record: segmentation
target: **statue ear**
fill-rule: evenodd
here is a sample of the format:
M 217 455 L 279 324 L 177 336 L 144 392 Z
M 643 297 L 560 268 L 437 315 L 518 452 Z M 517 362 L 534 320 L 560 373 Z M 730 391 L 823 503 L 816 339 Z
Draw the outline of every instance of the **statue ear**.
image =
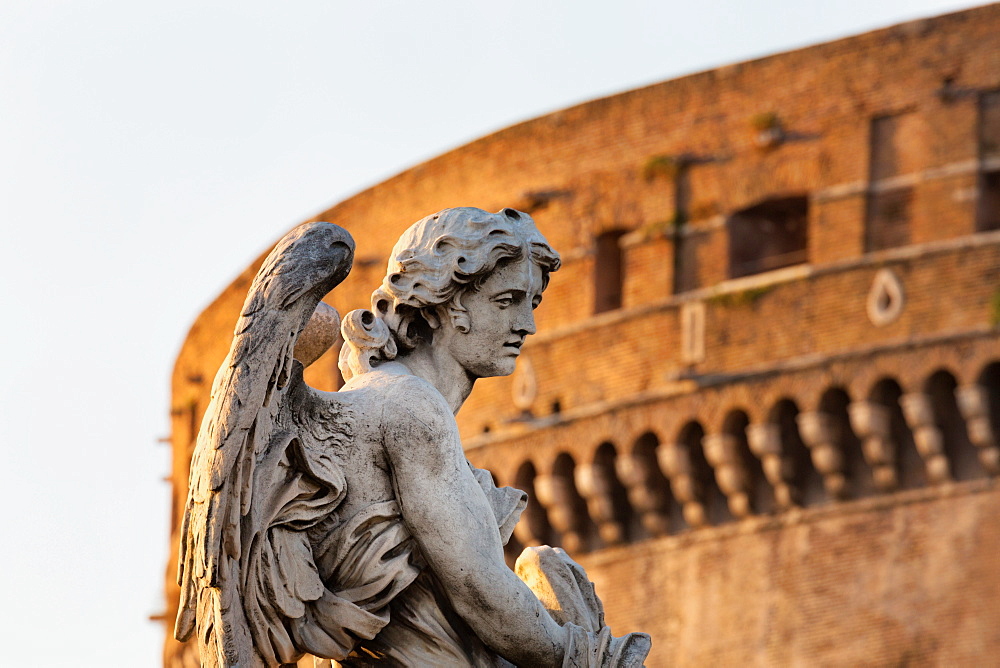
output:
M 422 314 L 423 318 L 432 331 L 439 328 L 441 323 L 441 319 L 437 308 L 429 308 L 424 310 Z
M 452 313 L 451 316 L 452 323 L 456 330 L 462 333 L 468 333 L 470 330 L 470 321 L 467 312 L 463 311 L 460 312 Z
M 468 312 L 461 303 L 460 295 L 456 295 L 445 308 L 447 315 L 455 329 L 462 333 L 468 333 L 471 328 L 471 323 Z

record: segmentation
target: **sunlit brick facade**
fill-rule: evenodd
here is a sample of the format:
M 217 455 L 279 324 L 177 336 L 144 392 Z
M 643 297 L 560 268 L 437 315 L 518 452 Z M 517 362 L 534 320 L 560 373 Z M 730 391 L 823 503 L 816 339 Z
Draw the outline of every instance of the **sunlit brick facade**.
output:
M 563 546 L 584 564 L 605 601 L 614 631 L 647 630 L 655 639 L 648 665 L 975 665 L 1000 652 L 1000 485 L 1000 174 L 1000 5 L 992 5 L 721 68 L 594 101 L 513 126 L 419 165 L 316 216 L 348 228 L 358 242 L 355 270 L 327 300 L 341 312 L 367 306 L 398 234 L 419 217 L 449 206 L 526 209 L 564 260 L 538 311 L 539 334 L 530 339 L 514 376 L 480 381 L 458 418 L 469 459 L 504 483 L 530 491 L 532 500 L 509 551 L 537 542 Z M 258 261 L 246 269 L 196 321 L 179 355 L 173 379 L 174 512 L 167 592 L 171 618 L 178 598 L 172 576 L 191 449 L 212 381 Z M 335 350 L 307 370 L 307 381 L 324 390 L 338 387 Z M 183 666 L 184 648 L 167 639 L 165 662 Z

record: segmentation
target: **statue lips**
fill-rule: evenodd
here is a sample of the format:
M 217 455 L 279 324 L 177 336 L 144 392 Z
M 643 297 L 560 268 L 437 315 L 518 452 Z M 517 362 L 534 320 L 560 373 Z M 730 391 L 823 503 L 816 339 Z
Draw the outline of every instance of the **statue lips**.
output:
M 515 357 L 520 355 L 520 350 L 524 342 L 524 339 L 519 339 L 514 341 L 505 343 L 503 347 L 510 354 Z

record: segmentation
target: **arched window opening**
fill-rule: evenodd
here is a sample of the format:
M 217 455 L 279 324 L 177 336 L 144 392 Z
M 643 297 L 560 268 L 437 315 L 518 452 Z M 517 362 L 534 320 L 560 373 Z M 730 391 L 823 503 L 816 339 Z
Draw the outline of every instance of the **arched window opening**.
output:
M 844 498 L 862 498 L 875 495 L 876 489 L 871 469 L 865 460 L 860 440 L 851 427 L 848 411 L 850 399 L 847 393 L 841 388 L 831 388 L 825 391 L 820 402 L 819 411 L 831 415 L 844 463 L 844 473 L 846 481 Z
M 791 399 L 783 399 L 776 404 L 771 412 L 771 421 L 779 424 L 782 458 L 787 464 L 790 471 L 790 482 L 795 494 L 795 502 L 804 507 L 816 506 L 827 502 L 829 498 L 824 487 L 822 477 L 813 464 L 810 451 L 801 438 L 796 418 L 799 412 L 797 405 Z
M 740 467 L 746 476 L 746 491 L 749 496 L 751 512 L 755 514 L 769 514 L 774 512 L 776 508 L 774 489 L 766 479 L 761 462 L 750 450 L 746 433 L 746 429 L 749 423 L 749 419 L 743 411 L 736 410 L 729 413 L 723 421 L 723 432 L 730 435 L 735 439 L 737 460 L 735 464 Z
M 624 279 L 624 260 L 620 242 L 626 230 L 611 230 L 598 235 L 596 241 L 594 267 L 595 287 L 594 313 L 599 313 L 617 309 L 622 306 L 622 298 Z
M 637 513 L 638 522 L 633 522 L 634 535 L 659 535 L 665 533 L 675 533 L 688 528 L 684 519 L 681 506 L 672 494 L 669 481 L 663 474 L 658 465 L 657 456 L 659 441 L 655 434 L 647 432 L 638 438 L 631 452 L 636 465 L 642 469 L 644 480 L 643 494 L 648 495 L 648 506 L 641 515 Z
M 731 522 L 735 519 L 729 509 L 727 499 L 719 487 L 713 470 L 708 463 L 705 457 L 702 442 L 704 435 L 704 428 L 697 422 L 690 422 L 682 429 L 677 442 L 687 449 L 690 458 L 692 474 L 695 483 L 700 489 L 701 501 L 704 507 L 706 522 L 711 525 L 717 525 Z
M 807 196 L 793 196 L 768 200 L 733 214 L 728 220 L 729 244 L 729 277 L 737 278 L 807 262 L 809 202 Z
M 985 471 L 979 461 L 975 446 L 970 442 L 964 419 L 960 413 L 955 395 L 957 384 L 954 377 L 948 371 L 940 370 L 929 376 L 924 389 L 930 398 L 936 424 L 941 433 L 944 446 L 944 453 L 949 463 L 952 477 L 956 480 L 968 480 L 985 477 Z
M 916 447 L 912 431 L 905 419 L 900 400 L 903 393 L 901 387 L 894 379 L 887 378 L 881 380 L 872 388 L 871 395 L 872 401 L 888 409 L 890 413 L 890 436 L 895 452 L 895 465 L 899 489 L 909 489 L 928 486 L 928 481 L 925 464 Z

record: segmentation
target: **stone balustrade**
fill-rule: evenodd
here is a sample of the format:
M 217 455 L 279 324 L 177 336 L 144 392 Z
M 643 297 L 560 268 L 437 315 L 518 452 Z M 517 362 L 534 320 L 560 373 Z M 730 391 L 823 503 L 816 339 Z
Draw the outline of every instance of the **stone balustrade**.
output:
M 590 446 L 535 450 L 531 462 L 521 462 L 516 476 L 506 478 L 492 466 L 501 483 L 531 487 L 528 513 L 517 529 L 508 556 L 522 547 L 547 542 L 577 553 L 808 506 L 843 502 L 874 495 L 888 495 L 922 486 L 948 484 L 1000 474 L 1000 448 L 997 441 L 1000 399 L 1000 361 L 983 366 L 975 381 L 959 384 L 949 372 L 938 369 L 911 387 L 904 387 L 893 377 L 882 376 L 867 392 L 853 398 L 843 386 L 831 386 L 809 397 L 786 398 L 768 410 L 758 408 L 753 419 L 736 408 L 720 414 L 716 425 L 689 419 L 674 436 L 651 428 L 630 441 L 603 438 Z M 724 405 L 725 389 L 715 399 Z

